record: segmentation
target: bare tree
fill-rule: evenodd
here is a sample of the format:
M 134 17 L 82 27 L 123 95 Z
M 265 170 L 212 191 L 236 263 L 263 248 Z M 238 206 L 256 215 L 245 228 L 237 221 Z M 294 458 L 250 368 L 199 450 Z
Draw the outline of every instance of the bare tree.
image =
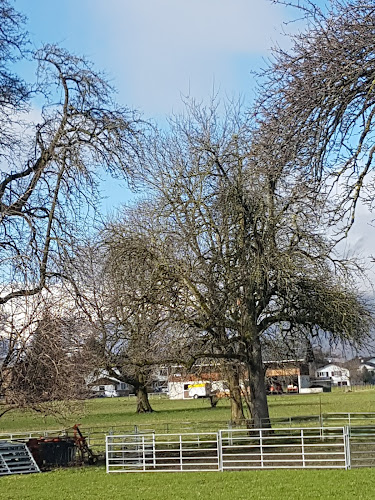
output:
M 268 416 L 262 346 L 266 339 L 270 339 L 275 329 L 290 338 L 326 334 L 340 340 L 359 341 L 366 334 L 371 315 L 351 282 L 353 268 L 350 262 L 338 259 L 333 252 L 334 243 L 324 236 L 322 211 L 325 207 L 318 191 L 299 170 L 262 162 L 262 139 L 249 120 L 235 107 L 229 107 L 221 120 L 214 105 L 207 109 L 194 104 L 187 111 L 186 116 L 172 121 L 170 133 L 159 132 L 145 143 L 140 161 L 133 168 L 143 175 L 144 182 L 153 193 L 152 228 L 149 219 L 138 223 L 138 228 L 157 244 L 162 266 L 179 285 L 179 310 L 181 321 L 196 328 L 200 332 L 199 341 L 205 356 L 238 361 L 246 365 L 250 395 L 249 401 L 250 411 L 256 426 L 261 426 Z
M 114 377 L 133 386 L 137 397 L 137 413 L 153 411 L 148 398 L 148 387 L 152 384 L 154 369 L 172 360 L 179 359 L 176 353 L 180 346 L 177 340 L 177 328 L 173 329 L 168 308 L 173 304 L 173 285 L 167 282 L 153 252 L 152 243 L 136 233 L 136 211 L 129 210 L 128 217 L 122 224 L 108 223 L 99 243 L 93 246 L 88 245 L 80 249 L 69 264 L 69 273 L 74 283 L 73 292 L 80 307 L 91 321 L 93 335 L 91 345 L 97 361 L 97 370 L 105 369 Z
M 25 109 L 22 115 L 16 112 L 17 105 L 25 100 L 23 84 L 1 69 L 11 57 L 10 50 L 22 44 L 23 35 L 20 29 L 21 17 L 10 8 L 6 0 L 0 2 L 1 27 L 0 56 L 6 58 L 0 62 L 0 78 L 9 80 L 10 91 L 5 86 L 0 95 L 0 121 L 9 117 L 12 127 L 3 128 L 0 143 L 1 172 L 0 181 L 0 253 L 1 275 L 0 305 L 16 297 L 37 294 L 59 273 L 58 265 L 62 254 L 69 244 L 76 227 L 80 227 L 95 211 L 99 168 L 120 175 L 128 173 L 128 158 L 135 154 L 140 121 L 137 114 L 116 104 L 113 99 L 113 90 L 101 73 L 94 71 L 92 65 L 84 58 L 75 56 L 56 46 L 46 45 L 34 54 L 37 70 L 36 96 L 43 101 L 40 117 L 35 124 L 31 119 L 33 108 L 29 107 L 30 118 Z
M 1 416 L 12 409 L 12 406 L 5 405 L 7 389 L 14 367 L 20 363 L 24 355 L 27 345 L 30 340 L 32 332 L 36 327 L 37 318 L 35 313 L 38 308 L 36 301 L 28 298 L 22 300 L 17 300 L 9 304 L 7 308 L 3 306 L 1 312 L 0 347 L 0 388 Z
M 92 367 L 84 343 L 85 333 L 82 329 L 82 318 L 78 318 L 64 307 L 57 306 L 56 298 L 49 304 L 41 296 L 25 303 L 25 299 L 18 300 L 18 312 L 8 313 L 3 322 L 0 338 L 2 342 L 2 355 L 0 359 L 0 416 L 12 410 L 30 410 L 47 415 L 65 417 L 82 405 L 76 405 L 77 400 L 86 398 L 88 394 L 85 379 Z M 20 314 L 20 306 L 23 301 L 24 306 Z
M 147 395 L 147 386 L 152 380 L 153 369 L 172 358 L 170 314 L 164 305 L 167 301 L 170 308 L 173 304 L 173 299 L 168 281 L 163 278 L 162 271 L 148 241 L 130 232 L 119 232 L 113 227 L 110 235 L 107 229 L 107 240 L 108 256 L 105 267 L 109 277 L 112 289 L 110 304 L 111 310 L 116 322 L 116 335 L 111 329 L 107 330 L 106 346 L 111 345 L 109 358 L 127 382 L 134 386 L 137 397 L 137 412 L 152 411 Z M 177 342 L 176 335 L 173 340 Z
M 356 205 L 361 194 L 364 200 L 373 208 L 374 179 L 373 170 L 374 161 L 375 65 L 373 54 L 373 41 L 375 29 L 375 8 L 372 2 L 360 0 L 331 0 L 324 9 L 320 9 L 314 1 L 306 0 L 297 1 L 275 1 L 293 7 L 307 20 L 307 28 L 291 37 L 291 48 L 285 51 L 278 47 L 273 51 L 274 59 L 262 76 L 257 107 L 259 111 L 259 122 L 264 142 L 273 147 L 264 148 L 264 159 L 280 165 L 290 164 L 304 172 L 307 177 L 323 182 L 333 205 L 330 212 L 331 219 L 336 231 L 349 228 L 353 223 Z

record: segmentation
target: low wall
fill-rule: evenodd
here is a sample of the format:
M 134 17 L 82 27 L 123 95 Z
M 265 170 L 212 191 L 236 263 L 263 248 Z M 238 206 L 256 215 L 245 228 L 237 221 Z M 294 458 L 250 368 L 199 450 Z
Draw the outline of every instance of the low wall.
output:
M 314 388 L 301 388 L 299 391 L 300 394 L 315 394 L 324 392 L 322 387 L 316 387 Z

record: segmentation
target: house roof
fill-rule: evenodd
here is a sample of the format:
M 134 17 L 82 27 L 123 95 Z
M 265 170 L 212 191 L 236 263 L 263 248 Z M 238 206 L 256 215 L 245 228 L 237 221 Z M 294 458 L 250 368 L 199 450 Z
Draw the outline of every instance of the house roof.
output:
M 315 370 L 316 372 L 325 371 L 340 371 L 346 373 L 344 374 L 349 374 L 350 372 L 347 368 L 337 365 L 333 364 L 329 364 L 318 368 Z
M 363 363 L 371 363 L 375 364 L 375 357 L 373 356 L 369 356 L 371 357 L 361 357 L 360 359 L 362 364 Z
M 375 369 L 375 364 L 374 362 L 366 361 L 368 362 L 363 362 L 359 367 L 359 369 L 366 367 L 370 368 L 371 369 Z
M 107 371 L 103 370 L 102 371 L 96 372 L 92 372 L 87 378 L 86 383 L 90 385 L 97 385 L 97 383 L 101 380 L 105 379 L 117 384 L 121 382 L 121 381 L 114 377 L 111 377 Z
M 89 382 L 90 387 L 91 386 L 102 385 L 112 385 L 112 384 L 116 385 L 120 383 L 120 381 L 115 378 L 107 376 L 108 377 L 104 376 L 105 377 L 100 377 L 96 379 Z
M 328 364 L 317 368 L 318 371 L 322 370 L 333 369 L 339 369 L 337 370 L 347 369 L 343 367 L 332 363 L 330 363 Z

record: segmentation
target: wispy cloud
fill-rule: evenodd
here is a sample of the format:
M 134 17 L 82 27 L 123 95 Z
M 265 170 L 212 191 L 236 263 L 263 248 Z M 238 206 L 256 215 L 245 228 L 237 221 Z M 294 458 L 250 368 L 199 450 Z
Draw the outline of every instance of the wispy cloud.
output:
M 285 11 L 265 0 L 148 0 L 126 1 L 110 0 L 104 2 L 97 0 L 91 4 L 90 17 L 101 24 L 103 45 L 107 48 L 107 63 L 111 68 L 111 73 L 116 65 L 117 80 L 123 80 L 124 89 L 135 103 L 149 113 L 168 113 L 179 104 L 181 93 L 201 98 L 211 92 L 213 85 L 229 94 L 251 91 L 250 71 L 254 58 L 266 55 L 272 42 L 280 38 L 281 25 Z

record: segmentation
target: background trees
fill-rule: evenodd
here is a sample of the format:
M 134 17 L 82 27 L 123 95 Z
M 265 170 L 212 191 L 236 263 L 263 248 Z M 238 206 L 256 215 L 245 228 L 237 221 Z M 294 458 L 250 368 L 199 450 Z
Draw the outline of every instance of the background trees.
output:
M 87 333 L 82 317 L 78 317 L 76 311 L 68 307 L 66 301 L 55 295 L 52 301 L 45 297 L 33 297 L 25 302 L 25 298 L 19 299 L 15 310 L 8 308 L 8 315 L 2 318 L 2 331 L 0 335 L 0 416 L 12 410 L 31 410 L 44 414 L 52 414 L 62 418 L 77 408 L 76 401 L 87 397 L 89 393 L 85 382 L 89 372 L 93 369 L 92 360 L 85 344 Z
M 0 100 L 0 167 L 0 306 L 22 297 L 38 296 L 45 287 L 54 285 L 59 278 L 67 278 L 93 327 L 97 360 L 137 388 L 139 411 L 150 411 L 145 388 L 153 365 L 189 352 L 190 362 L 207 357 L 222 359 L 231 384 L 234 416 L 242 417 L 242 403 L 238 393 L 238 366 L 246 366 L 250 410 L 257 427 L 268 417 L 262 351 L 278 342 L 293 350 L 295 343 L 325 334 L 335 340 L 360 342 L 371 324 L 370 311 L 357 292 L 353 279 L 355 264 L 336 255 L 332 226 L 347 215 L 346 227 L 352 223 L 354 209 L 373 162 L 373 58 L 369 47 L 373 38 L 373 7 L 360 1 L 335 1 L 326 16 L 308 2 L 299 5 L 310 18 L 309 36 L 296 35 L 292 52 L 277 51 L 257 104 L 257 112 L 244 114 L 236 105 L 202 107 L 192 103 L 185 116 L 173 119 L 168 132 L 152 131 L 146 136 L 138 115 L 115 104 L 109 83 L 84 59 L 49 44 L 32 55 L 37 63 L 37 85 L 29 87 L 10 71 L 10 62 L 23 55 L 26 37 L 22 30 L 22 19 L 5 0 L 0 0 L 0 80 L 3 84 Z M 107 230 L 97 255 L 82 264 L 74 253 L 74 236 L 95 211 L 96 178 L 100 167 L 114 173 L 133 173 L 149 199 Z M 26 381 L 28 369 L 40 355 L 37 338 L 44 338 L 39 328 L 21 359 L 20 372 Z M 334 181 L 347 191 L 343 201 L 329 195 Z M 35 124 L 29 117 L 38 114 Z

